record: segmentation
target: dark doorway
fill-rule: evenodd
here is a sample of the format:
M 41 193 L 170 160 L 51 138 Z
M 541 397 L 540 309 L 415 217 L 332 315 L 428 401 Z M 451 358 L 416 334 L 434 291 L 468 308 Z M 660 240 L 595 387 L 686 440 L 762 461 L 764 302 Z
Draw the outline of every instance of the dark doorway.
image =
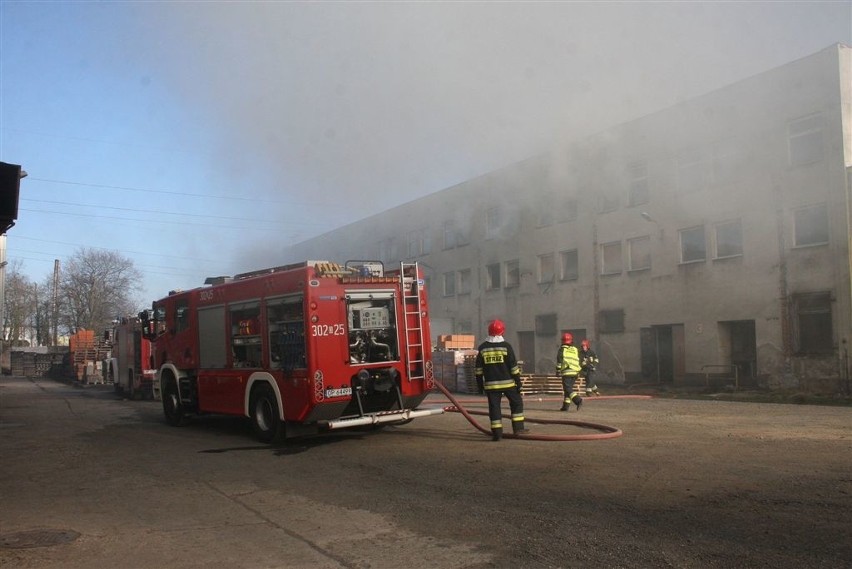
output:
M 518 351 L 517 358 L 521 363 L 521 372 L 529 374 L 536 373 L 536 365 L 535 332 L 518 332 Z
M 722 364 L 736 366 L 738 378 L 754 378 L 757 373 L 755 320 L 743 320 L 741 321 L 727 321 L 719 322 L 719 339 L 721 351 L 725 360 Z
M 658 325 L 640 329 L 640 345 L 642 372 L 643 380 L 654 383 L 672 384 L 683 377 L 685 368 L 684 363 L 685 357 L 683 325 L 678 324 Z

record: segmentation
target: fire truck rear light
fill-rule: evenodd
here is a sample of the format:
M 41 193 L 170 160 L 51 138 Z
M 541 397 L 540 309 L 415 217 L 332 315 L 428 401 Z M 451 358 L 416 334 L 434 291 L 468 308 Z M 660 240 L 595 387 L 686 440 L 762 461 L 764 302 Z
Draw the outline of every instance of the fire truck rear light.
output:
M 316 302 L 311 302 L 310 305 L 311 310 L 316 310 L 318 306 Z
M 313 323 L 317 323 L 319 320 L 319 319 L 318 315 L 313 315 L 311 318 L 311 322 Z

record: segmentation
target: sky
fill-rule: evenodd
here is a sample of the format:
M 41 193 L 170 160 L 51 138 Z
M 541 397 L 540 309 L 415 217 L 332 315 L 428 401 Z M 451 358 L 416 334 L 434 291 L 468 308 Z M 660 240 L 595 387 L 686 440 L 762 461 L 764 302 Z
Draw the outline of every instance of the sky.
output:
M 114 250 L 131 259 L 144 276 L 139 295 L 140 308 L 173 290 L 200 287 L 205 278 L 280 265 L 287 246 L 544 152 L 562 143 L 656 111 L 841 43 L 852 45 L 852 0 L 831 2 L 227 2 L 130 1 L 67 2 L 0 0 L 0 161 L 21 165 L 28 175 L 21 181 L 18 221 L 7 233 L 7 260 L 36 283 L 52 277 L 55 258 L 62 264 L 83 247 Z M 365 256 L 376 244 L 365 243 Z

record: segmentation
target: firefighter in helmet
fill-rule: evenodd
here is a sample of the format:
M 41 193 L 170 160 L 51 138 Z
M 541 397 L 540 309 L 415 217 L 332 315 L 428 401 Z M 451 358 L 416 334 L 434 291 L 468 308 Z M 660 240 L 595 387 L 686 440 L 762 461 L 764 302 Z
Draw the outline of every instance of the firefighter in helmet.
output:
M 591 345 L 589 339 L 583 339 L 581 342 L 580 354 L 579 352 L 581 369 L 580 375 L 585 379 L 586 395 L 601 395 L 593 378 L 594 373 L 599 362 L 599 360 L 595 352 L 591 349 Z
M 557 354 L 556 365 L 557 371 L 561 376 L 564 396 L 563 397 L 563 403 L 560 411 L 568 411 L 572 402 L 574 403 L 579 411 L 583 401 L 580 395 L 574 388 L 575 383 L 581 370 L 579 350 L 573 344 L 573 334 L 569 332 L 562 333 L 562 343 Z
M 502 396 L 505 395 L 509 401 L 511 414 L 511 421 L 514 434 L 521 434 L 530 432 L 524 425 L 523 401 L 520 392 L 520 370 L 513 348 L 503 337 L 506 325 L 498 319 L 489 323 L 487 339 L 479 346 L 475 362 L 475 376 L 480 393 L 484 392 L 487 396 L 490 422 L 493 441 L 501 441 L 503 430 L 501 406 Z

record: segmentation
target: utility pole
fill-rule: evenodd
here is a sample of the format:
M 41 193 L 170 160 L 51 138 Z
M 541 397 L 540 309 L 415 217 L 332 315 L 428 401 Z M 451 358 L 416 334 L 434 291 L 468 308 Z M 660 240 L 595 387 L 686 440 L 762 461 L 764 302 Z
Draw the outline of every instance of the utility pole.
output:
M 52 300 L 52 312 L 51 321 L 53 328 L 52 343 L 53 347 L 58 345 L 58 293 L 59 279 L 60 261 L 55 258 L 54 265 Z

